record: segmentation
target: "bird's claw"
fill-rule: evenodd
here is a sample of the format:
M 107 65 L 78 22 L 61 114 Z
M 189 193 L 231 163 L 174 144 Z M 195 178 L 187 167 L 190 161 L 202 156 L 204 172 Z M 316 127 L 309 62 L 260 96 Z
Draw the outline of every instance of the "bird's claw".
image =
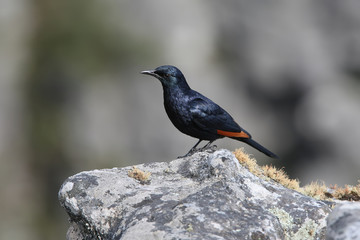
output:
M 204 147 L 195 149 L 191 149 L 188 153 L 182 156 L 178 156 L 177 159 L 182 158 L 183 158 L 193 155 L 194 153 L 206 151 L 213 152 L 216 150 L 217 146 L 218 145 L 208 145 L 210 146 L 205 145 Z
M 182 158 L 184 158 L 190 156 L 199 151 L 199 149 L 191 149 L 188 153 L 182 156 L 178 156 L 177 159 Z
M 217 145 L 209 145 L 211 146 L 206 146 L 198 150 L 201 151 L 208 151 L 213 152 L 217 149 Z

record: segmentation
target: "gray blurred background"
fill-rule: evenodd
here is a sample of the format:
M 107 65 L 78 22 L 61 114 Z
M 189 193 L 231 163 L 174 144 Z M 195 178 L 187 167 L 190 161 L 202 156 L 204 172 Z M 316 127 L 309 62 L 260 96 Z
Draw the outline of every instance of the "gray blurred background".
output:
M 318 0 L 269 0 L 183 1 L 77 0 L 1 0 L 0 5 L 0 181 L 0 239 L 64 239 L 68 224 L 65 212 L 58 204 L 57 191 L 67 177 L 84 170 L 118 167 L 150 162 L 171 160 L 186 153 L 197 141 L 178 132 L 168 119 L 163 106 L 161 86 L 157 79 L 138 74 L 141 70 L 152 69 L 160 65 L 171 64 L 180 68 L 192 87 L 212 99 L 232 114 L 239 124 L 251 133 L 255 139 L 279 155 L 281 159 L 274 162 L 251 148 L 244 146 L 261 164 L 274 164 L 285 169 L 292 178 L 297 178 L 304 184 L 317 180 L 330 184 L 356 184 L 359 178 L 360 102 L 360 0 Z M 224 139 L 216 142 L 219 148 L 235 149 L 245 145 L 240 142 Z

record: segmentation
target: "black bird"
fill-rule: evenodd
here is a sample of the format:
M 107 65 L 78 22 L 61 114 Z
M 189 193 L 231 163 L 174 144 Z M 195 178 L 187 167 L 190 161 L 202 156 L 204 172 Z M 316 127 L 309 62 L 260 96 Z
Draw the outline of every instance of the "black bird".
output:
M 153 76 L 161 81 L 163 89 L 165 110 L 168 116 L 177 129 L 183 133 L 198 139 L 199 140 L 184 157 L 190 155 L 196 151 L 196 148 L 201 141 L 206 140 L 210 141 L 202 149 L 209 147 L 216 139 L 227 137 L 244 142 L 270 157 L 277 158 L 275 154 L 268 150 L 252 139 L 250 134 L 239 126 L 225 110 L 208 98 L 190 88 L 183 74 L 178 68 L 168 65 L 157 67 L 155 70 L 142 71 L 141 73 Z

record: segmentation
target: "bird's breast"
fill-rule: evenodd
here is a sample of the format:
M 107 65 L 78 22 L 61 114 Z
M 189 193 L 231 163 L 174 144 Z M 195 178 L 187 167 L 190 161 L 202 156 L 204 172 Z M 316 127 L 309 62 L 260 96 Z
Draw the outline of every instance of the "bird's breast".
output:
M 166 112 L 168 116 L 172 122 L 178 129 L 188 125 L 189 125 L 191 121 L 191 117 L 189 109 L 189 98 L 187 95 L 180 92 L 176 92 L 169 95 L 164 95 L 164 104 Z

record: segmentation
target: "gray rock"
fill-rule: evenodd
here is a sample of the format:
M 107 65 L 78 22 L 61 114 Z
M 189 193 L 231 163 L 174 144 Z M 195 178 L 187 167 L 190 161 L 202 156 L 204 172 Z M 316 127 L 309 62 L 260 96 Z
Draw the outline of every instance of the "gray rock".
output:
M 149 181 L 141 182 L 128 176 L 128 172 L 132 167 L 97 170 L 79 173 L 67 179 L 62 186 L 59 192 L 59 200 L 70 216 L 71 226 L 67 234 L 67 239 L 202 239 L 325 239 L 326 218 L 331 209 L 325 202 L 316 200 L 284 187 L 274 182 L 262 179 L 254 175 L 241 165 L 232 153 L 227 150 L 220 150 L 213 153 L 203 152 L 197 153 L 190 157 L 167 162 L 138 165 L 137 168 L 151 173 Z
M 327 221 L 328 228 L 326 234 L 326 239 L 331 240 L 335 240 L 360 239 L 360 202 L 348 202 L 339 205 L 335 208 L 334 208 L 333 212 L 329 214 Z

